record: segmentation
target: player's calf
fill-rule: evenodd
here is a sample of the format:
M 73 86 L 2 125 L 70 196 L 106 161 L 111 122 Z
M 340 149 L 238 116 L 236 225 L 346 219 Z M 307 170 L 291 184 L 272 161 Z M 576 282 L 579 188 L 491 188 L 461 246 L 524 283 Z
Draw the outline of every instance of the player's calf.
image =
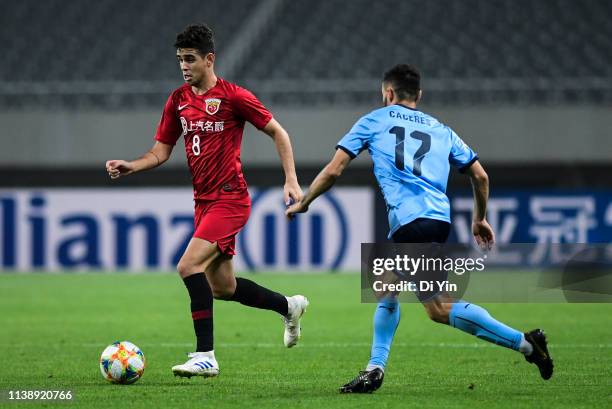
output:
M 240 277 L 236 278 L 236 285 L 235 290 L 229 300 L 237 302 L 250 307 L 275 311 L 284 317 L 288 312 L 288 306 L 286 297 L 281 294 L 261 286 L 254 282 L 245 278 Z

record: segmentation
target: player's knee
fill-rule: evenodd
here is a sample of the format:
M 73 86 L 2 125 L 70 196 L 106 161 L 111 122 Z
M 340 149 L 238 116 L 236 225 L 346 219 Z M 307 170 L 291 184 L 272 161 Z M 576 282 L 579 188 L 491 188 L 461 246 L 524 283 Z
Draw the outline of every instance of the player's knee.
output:
M 182 257 L 179 261 L 177 265 L 177 270 L 181 278 L 184 278 L 190 275 L 197 273 L 197 266 L 190 262 L 189 261 L 189 260 L 184 257 Z
M 437 306 L 435 307 L 427 308 L 427 313 L 430 319 L 435 322 L 443 324 L 448 324 L 449 322 L 448 313 L 443 307 Z
M 235 290 L 235 285 L 233 288 L 229 286 L 214 286 L 210 289 L 212 290 L 213 298 L 221 300 L 229 300 L 233 297 Z

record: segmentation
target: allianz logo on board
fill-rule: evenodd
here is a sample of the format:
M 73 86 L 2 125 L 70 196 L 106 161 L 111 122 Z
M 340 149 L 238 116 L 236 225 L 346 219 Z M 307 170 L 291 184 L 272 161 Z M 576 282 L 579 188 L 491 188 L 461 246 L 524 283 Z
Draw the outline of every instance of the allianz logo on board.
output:
M 193 233 L 193 209 L 183 193 L 176 198 L 166 192 L 158 194 L 160 201 L 156 202 L 156 190 L 148 190 L 144 200 L 140 193 L 105 190 L 91 194 L 92 190 L 65 190 L 59 193 L 50 190 L 20 190 L 0 192 L 0 268 L 7 270 L 60 270 L 64 269 L 85 270 L 147 270 L 152 269 L 173 270 Z M 316 208 L 287 224 L 285 217 L 281 190 L 255 190 L 251 216 L 246 229 L 238 236 L 238 261 L 250 270 L 281 269 L 332 269 L 338 267 L 345 257 L 349 233 L 345 211 L 333 195 L 327 195 Z

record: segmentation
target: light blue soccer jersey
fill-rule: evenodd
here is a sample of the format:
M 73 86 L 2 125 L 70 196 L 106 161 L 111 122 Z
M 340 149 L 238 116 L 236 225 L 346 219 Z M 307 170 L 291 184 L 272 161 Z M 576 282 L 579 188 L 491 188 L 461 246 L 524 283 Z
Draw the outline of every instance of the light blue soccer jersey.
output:
M 343 150 L 353 158 L 366 148 L 372 157 L 374 172 L 387 204 L 390 231 L 389 238 L 402 226 L 407 224 L 418 218 L 428 218 L 450 222 L 450 204 L 445 192 L 451 165 L 463 170 L 468 168 L 478 158 L 475 152 L 467 146 L 455 132 L 429 115 L 402 105 L 391 105 L 373 111 L 358 120 L 349 132 L 339 142 L 337 147 Z

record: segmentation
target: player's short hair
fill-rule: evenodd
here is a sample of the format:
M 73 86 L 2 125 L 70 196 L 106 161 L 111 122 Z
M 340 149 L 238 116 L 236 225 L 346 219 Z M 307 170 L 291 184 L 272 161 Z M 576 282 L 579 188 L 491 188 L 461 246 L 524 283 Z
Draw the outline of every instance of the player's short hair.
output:
M 175 44 L 174 43 L 175 48 L 191 48 L 196 49 L 203 55 L 215 52 L 214 45 L 214 38 L 213 31 L 205 24 L 195 24 L 193 25 L 189 25 L 181 32 L 177 34 Z
M 383 83 L 391 85 L 394 91 L 400 99 L 416 100 L 420 90 L 420 73 L 414 66 L 407 64 L 398 64 L 393 67 L 384 73 L 383 78 Z

